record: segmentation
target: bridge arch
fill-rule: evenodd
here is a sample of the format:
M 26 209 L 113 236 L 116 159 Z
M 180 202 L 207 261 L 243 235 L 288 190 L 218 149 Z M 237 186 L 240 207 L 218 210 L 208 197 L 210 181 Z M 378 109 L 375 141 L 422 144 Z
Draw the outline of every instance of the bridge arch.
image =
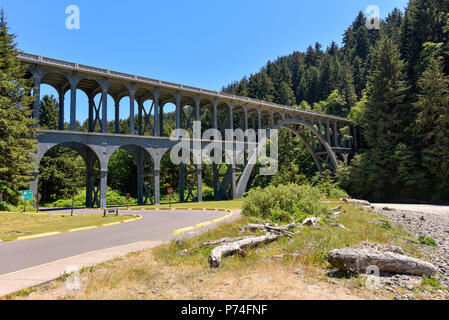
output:
M 45 157 L 47 155 L 51 156 L 52 151 L 56 152 L 58 148 L 66 148 L 75 151 L 84 161 L 85 166 L 86 188 L 86 207 L 101 206 L 102 191 L 100 186 L 101 186 L 102 175 L 104 166 L 99 155 L 96 150 L 88 145 L 80 142 L 66 141 L 67 142 L 53 143 L 54 144 L 49 143 L 40 145 L 35 164 L 38 169 L 34 174 L 34 178 L 31 184 L 31 189 L 35 195 L 37 194 L 39 187 L 39 173 Z
M 311 154 L 317 166 L 318 170 L 323 171 L 322 163 L 326 163 L 334 172 L 338 167 L 338 162 L 335 154 L 331 147 L 321 133 L 311 124 L 303 120 L 295 119 L 286 119 L 274 125 L 272 129 L 286 128 L 299 136 L 305 144 L 308 150 Z M 250 157 L 249 161 L 242 173 L 237 184 L 236 198 L 242 198 L 245 192 L 252 172 L 255 166 L 254 164 L 259 155 L 255 151 Z M 327 155 L 327 159 L 320 158 L 315 151 L 312 146 L 299 131 L 288 127 L 290 125 L 299 125 L 305 129 L 322 144 Z M 260 142 L 261 143 L 266 143 L 266 139 Z

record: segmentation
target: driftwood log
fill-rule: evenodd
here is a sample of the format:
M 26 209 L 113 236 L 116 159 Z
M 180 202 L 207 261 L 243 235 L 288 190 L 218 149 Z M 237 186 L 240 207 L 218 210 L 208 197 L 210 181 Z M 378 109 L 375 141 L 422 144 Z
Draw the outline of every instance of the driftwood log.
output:
M 375 266 L 379 268 L 379 270 L 394 273 L 418 275 L 434 276 L 438 270 L 436 266 L 428 262 L 417 259 L 407 256 L 391 252 L 383 252 L 376 250 L 345 248 L 331 251 L 326 257 L 329 263 L 340 270 L 365 272 L 369 266 Z
M 365 200 L 361 200 L 353 199 L 344 198 L 340 200 L 346 203 L 356 204 L 364 206 L 371 206 L 371 203 Z
M 246 225 L 244 229 L 249 231 L 264 230 L 271 232 L 273 232 L 284 233 L 294 229 L 300 227 L 300 225 L 296 223 L 292 223 L 288 225 L 278 226 L 272 226 L 268 224 L 250 224 Z
M 257 237 L 250 237 L 237 241 L 221 245 L 215 248 L 210 252 L 209 259 L 209 264 L 211 268 L 217 268 L 221 263 L 221 258 L 227 256 L 232 255 L 236 253 L 241 253 L 244 248 L 250 247 L 254 247 L 260 244 L 265 243 L 269 243 L 275 241 L 285 235 L 284 234 L 268 232 L 266 235 Z

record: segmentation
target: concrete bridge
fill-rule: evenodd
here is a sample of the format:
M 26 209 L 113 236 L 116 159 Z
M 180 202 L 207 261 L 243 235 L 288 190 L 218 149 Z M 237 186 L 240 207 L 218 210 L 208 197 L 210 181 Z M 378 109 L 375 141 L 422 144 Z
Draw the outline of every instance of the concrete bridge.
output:
M 175 106 L 176 128 L 193 131 L 193 121 L 201 124 L 201 134 L 212 127 L 222 132 L 226 129 L 261 129 L 265 130 L 287 128 L 301 138 L 312 156 L 319 170 L 337 170 L 339 156 L 344 162 L 361 144 L 359 129 L 348 119 L 228 94 L 148 78 L 24 53 L 20 53 L 18 59 L 28 66 L 29 74 L 34 80 L 34 119 L 39 120 L 41 84 L 46 84 L 55 88 L 59 96 L 59 130 L 39 130 L 37 166 L 48 151 L 58 145 L 76 150 L 84 158 L 86 165 L 86 203 L 88 207 L 106 207 L 108 163 L 113 153 L 119 148 L 128 151 L 136 160 L 138 175 L 138 203 L 143 204 L 148 202 L 160 204 L 160 188 L 161 158 L 177 143 L 169 138 L 164 122 L 167 112 L 164 108 L 170 103 Z M 242 197 L 254 167 L 245 157 L 244 165 L 229 164 L 213 165 L 214 199 L 232 199 Z M 181 163 L 179 170 L 180 201 L 202 201 L 202 165 L 196 165 L 193 169 Z M 77 108 L 84 108 L 88 110 L 87 132 L 77 131 Z M 115 119 L 113 128 L 108 128 L 108 95 L 114 100 Z M 120 108 L 129 108 L 129 126 L 125 129 L 120 127 Z M 86 94 L 88 103 L 82 107 L 77 103 L 77 89 Z M 70 91 L 70 115 L 64 115 L 64 95 Z M 38 184 L 38 171 L 36 171 L 30 188 L 36 192 Z M 129 105 L 125 106 L 121 102 L 124 97 L 129 97 Z M 144 181 L 151 170 L 152 183 Z M 99 170 L 100 177 L 94 177 L 95 165 Z M 348 127 L 350 131 L 343 134 L 339 129 Z M 211 143 L 210 139 L 203 139 L 201 145 Z M 69 119 L 69 129 L 65 128 L 65 119 Z M 195 178 L 186 179 L 188 175 Z

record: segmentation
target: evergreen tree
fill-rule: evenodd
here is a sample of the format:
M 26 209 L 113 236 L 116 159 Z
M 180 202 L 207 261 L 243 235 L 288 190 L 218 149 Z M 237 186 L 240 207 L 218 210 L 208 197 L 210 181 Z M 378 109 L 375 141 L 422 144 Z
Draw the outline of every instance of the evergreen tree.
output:
M 372 199 L 381 200 L 387 197 L 394 197 L 398 186 L 393 185 L 392 180 L 397 172 L 398 163 L 394 158 L 397 146 L 404 141 L 404 131 L 409 125 L 405 116 L 409 108 L 405 98 L 408 89 L 405 83 L 405 63 L 401 59 L 398 47 L 391 39 L 383 38 L 377 46 L 373 55 L 373 69 L 369 77 L 366 91 L 365 114 L 363 118 L 367 122 L 363 123 L 365 139 L 370 149 L 370 167 L 367 171 L 369 175 L 367 180 Z
M 14 203 L 18 200 L 17 194 L 19 190 L 28 188 L 34 166 L 32 164 L 34 158 L 33 154 L 36 150 L 35 143 L 33 139 L 36 134 L 34 126 L 36 122 L 31 118 L 32 112 L 30 106 L 33 102 L 33 98 L 30 93 L 32 84 L 31 80 L 26 78 L 26 67 L 21 64 L 16 57 L 19 52 L 14 41 L 15 35 L 9 33 L 5 15 L 2 9 L 0 15 L 0 126 L 0 190 L 4 195 L 4 199 Z
M 58 129 L 59 109 L 59 104 L 53 95 L 49 96 L 45 95 L 41 101 L 40 108 L 40 115 L 39 124 L 42 129 L 56 130 Z
M 433 184 L 436 198 L 443 199 L 449 191 L 449 165 L 448 163 L 449 153 L 449 77 L 443 71 L 444 66 L 441 58 L 437 57 L 433 57 L 430 61 L 428 66 L 420 78 L 418 83 L 420 90 L 416 104 L 419 110 L 417 118 L 417 125 L 421 136 L 424 140 L 423 159 L 423 164 L 429 171 L 431 175 L 430 179 L 437 183 Z

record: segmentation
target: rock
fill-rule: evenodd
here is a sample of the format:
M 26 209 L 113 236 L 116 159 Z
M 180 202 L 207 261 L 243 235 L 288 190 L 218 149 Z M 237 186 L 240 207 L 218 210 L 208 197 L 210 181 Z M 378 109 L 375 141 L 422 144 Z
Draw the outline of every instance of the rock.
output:
M 421 216 L 420 219 L 421 221 L 425 221 L 425 220 L 424 216 Z
M 365 272 L 368 267 L 375 266 L 379 268 L 379 270 L 394 273 L 434 276 L 438 270 L 436 266 L 428 262 L 424 261 L 400 254 L 389 252 L 384 252 L 376 250 L 346 248 L 344 249 L 336 249 L 327 254 L 326 257 L 329 263 L 340 270 L 353 271 L 360 271 Z
M 185 241 L 181 239 L 180 239 L 176 240 L 176 242 L 177 246 L 181 247 L 185 245 Z
M 384 207 L 383 210 L 386 211 L 395 211 L 395 209 L 387 207 Z
M 363 241 L 358 245 L 354 247 L 356 248 L 367 249 L 371 249 L 383 252 L 391 252 L 403 255 L 404 253 L 403 249 L 401 247 L 390 245 Z
M 332 211 L 339 211 L 344 207 L 342 206 L 337 206 L 339 207 L 332 208 Z
M 295 269 L 293 272 L 293 274 L 300 274 L 301 272 L 301 270 L 299 269 Z
M 315 217 L 309 217 L 311 218 L 307 218 L 301 223 L 304 225 L 312 226 L 319 222 L 320 219 Z

